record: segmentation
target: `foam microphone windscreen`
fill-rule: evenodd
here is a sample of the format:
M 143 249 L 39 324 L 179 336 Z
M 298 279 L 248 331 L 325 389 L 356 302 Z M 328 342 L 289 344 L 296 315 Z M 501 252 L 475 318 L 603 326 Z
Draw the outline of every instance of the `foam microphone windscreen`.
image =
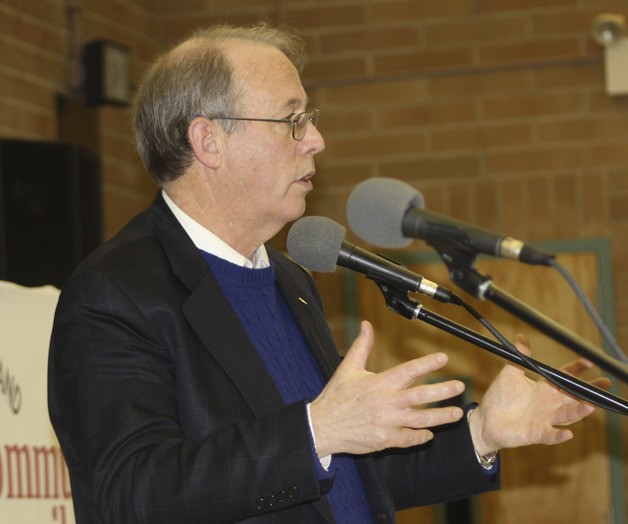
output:
M 358 184 L 352 192 L 347 202 L 347 220 L 354 233 L 364 240 L 379 247 L 394 248 L 404 247 L 410 244 L 413 239 L 405 237 L 402 233 L 402 224 L 404 216 L 408 209 L 412 207 L 422 208 L 425 204 L 422 194 L 405 182 L 388 178 L 372 178 Z
M 346 233 L 345 228 L 336 222 L 328 218 L 315 216 L 308 216 L 300 219 L 291 226 L 287 238 L 287 248 L 290 255 L 295 261 L 310 270 L 320 272 L 331 272 L 335 270 L 337 261 Z

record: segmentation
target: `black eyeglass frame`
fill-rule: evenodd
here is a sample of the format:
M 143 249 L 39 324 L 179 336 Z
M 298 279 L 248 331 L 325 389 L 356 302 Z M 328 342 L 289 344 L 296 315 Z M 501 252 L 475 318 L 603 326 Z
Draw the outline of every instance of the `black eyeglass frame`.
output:
M 290 123 L 292 127 L 291 131 L 292 137 L 295 141 L 300 141 L 304 138 L 307 131 L 307 124 L 311 123 L 315 127 L 317 127 L 320 113 L 320 109 L 314 109 L 309 112 L 302 112 L 286 118 L 280 119 L 256 118 L 234 117 L 224 117 L 220 116 L 212 118 L 218 120 L 250 121 L 286 123 Z M 299 122 L 304 120 L 308 123 L 302 127 L 302 136 L 297 137 L 297 131 Z

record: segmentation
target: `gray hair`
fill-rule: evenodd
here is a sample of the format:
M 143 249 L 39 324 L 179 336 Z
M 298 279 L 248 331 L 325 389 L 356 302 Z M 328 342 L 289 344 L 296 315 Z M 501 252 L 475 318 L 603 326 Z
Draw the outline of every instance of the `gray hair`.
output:
M 221 25 L 199 30 L 177 46 L 157 58 L 148 69 L 135 97 L 133 108 L 133 122 L 138 150 L 149 176 L 160 186 L 181 176 L 192 163 L 193 155 L 187 136 L 188 126 L 196 116 L 216 117 L 237 114 L 238 105 L 242 97 L 233 79 L 233 65 L 224 53 L 224 43 L 231 39 L 249 40 L 273 46 L 284 53 L 301 74 L 306 62 L 304 41 L 292 32 L 261 23 L 253 26 L 245 27 Z M 221 121 L 223 128 L 230 133 L 236 129 L 238 122 Z

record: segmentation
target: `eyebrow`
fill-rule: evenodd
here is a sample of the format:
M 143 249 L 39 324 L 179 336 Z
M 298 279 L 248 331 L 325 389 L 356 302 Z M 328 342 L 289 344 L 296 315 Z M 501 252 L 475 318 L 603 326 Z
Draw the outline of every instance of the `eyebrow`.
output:
M 304 107 L 307 107 L 309 101 L 307 97 L 304 101 L 302 99 L 298 98 L 293 98 L 289 100 L 288 101 L 283 107 L 288 108 L 294 110 L 304 102 Z

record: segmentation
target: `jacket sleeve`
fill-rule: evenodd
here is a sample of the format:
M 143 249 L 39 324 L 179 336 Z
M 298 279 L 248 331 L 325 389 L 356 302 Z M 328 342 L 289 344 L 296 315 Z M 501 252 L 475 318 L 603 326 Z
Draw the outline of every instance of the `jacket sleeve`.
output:
M 500 488 L 499 468 L 495 473 L 489 475 L 478 462 L 474 450 L 468 425 L 465 416 L 461 421 L 434 429 L 434 439 L 424 445 L 403 450 L 389 450 L 376 455 L 376 468 L 390 490 L 395 506 L 398 510 L 416 506 L 450 502 Z

